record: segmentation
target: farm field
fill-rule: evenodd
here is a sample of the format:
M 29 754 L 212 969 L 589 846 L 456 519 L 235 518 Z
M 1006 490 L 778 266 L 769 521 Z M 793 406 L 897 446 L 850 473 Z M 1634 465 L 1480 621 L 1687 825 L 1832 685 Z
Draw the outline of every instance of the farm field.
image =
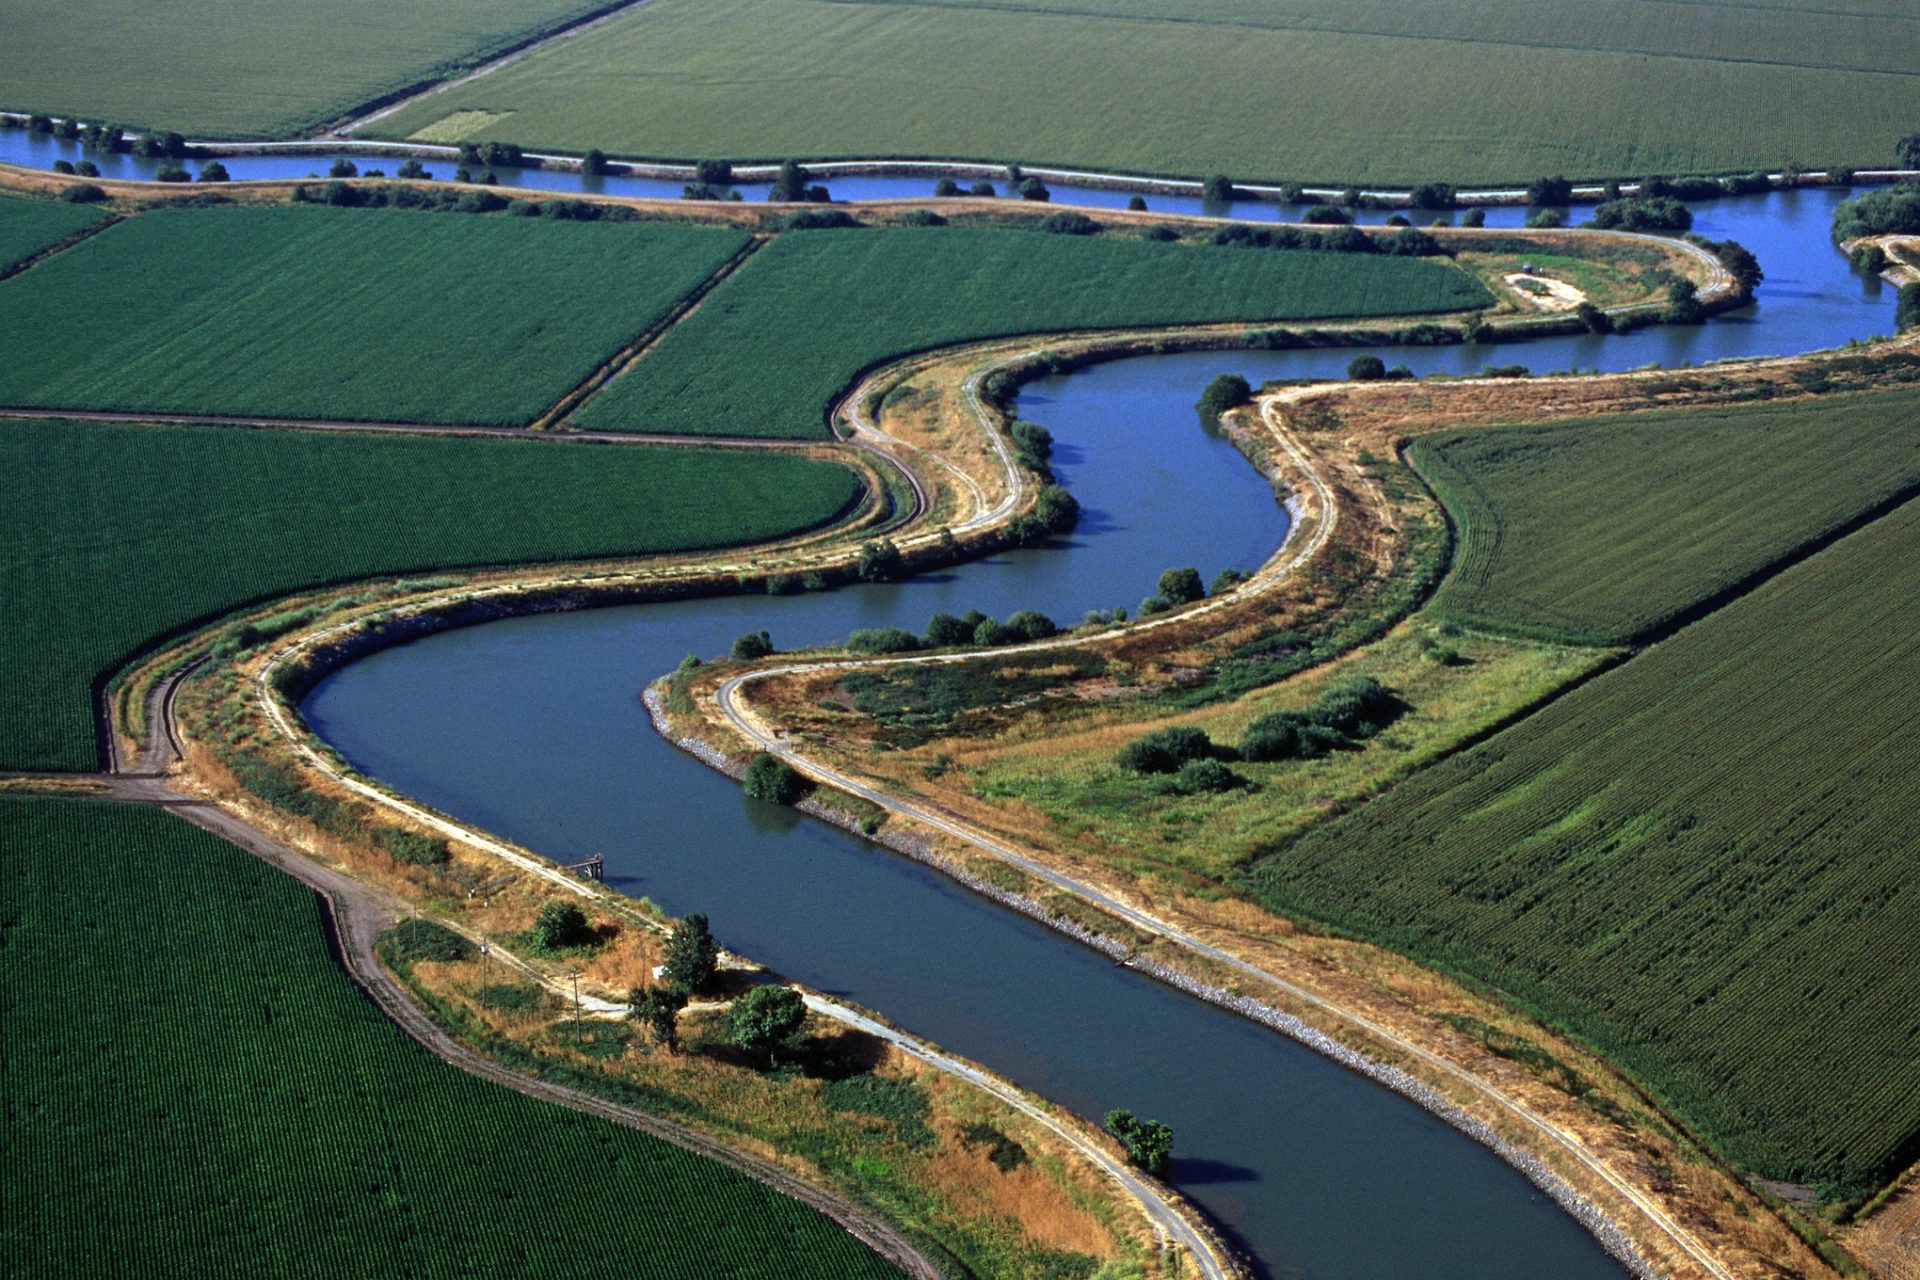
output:
M 1920 849 L 1910 837 L 1917 796 L 1910 756 L 1920 712 L 1912 684 L 1920 640 L 1907 622 L 1920 600 L 1920 502 L 1910 502 L 1521 722 L 1268 856 L 1251 870 L 1250 887 L 1272 909 L 1381 942 L 1499 992 L 1619 1061 L 1740 1166 L 1766 1176 L 1813 1184 L 1827 1197 L 1866 1191 L 1914 1155 L 1920 1135 L 1920 1012 L 1901 968 L 1920 929 Z
M 248 603 L 306 586 L 388 573 L 678 550 L 753 542 L 829 521 L 858 497 L 860 481 L 841 466 L 783 455 L 488 440 L 37 422 L 0 422 L 0 462 L 8 479 L 0 506 L 0 539 L 10 604 L 0 624 L 0 768 L 85 770 L 97 767 L 89 691 L 95 682 L 159 636 Z
M 90 206 L 13 198 L 0 196 L 0 273 L 100 220 L 106 215 L 101 211 Z
M 1118 6 L 1085 0 L 877 0 L 656 0 L 581 41 L 563 42 L 479 81 L 420 102 L 378 123 L 382 137 L 432 131 L 456 111 L 476 111 L 468 135 L 575 151 L 593 148 L 652 158 L 962 157 L 1194 177 L 1218 172 L 1243 181 L 1524 183 L 1548 174 L 1593 177 L 1745 170 L 1784 163 L 1886 165 L 1920 78 L 1920 15 L 1892 0 L 1810 9 L 1767 3 L 1640 4 L 1632 0 L 1557 0 L 1519 7 L 1496 0 L 1420 5 L 1330 0 L 1131 0 Z M 1818 111 L 1778 111 L 1781 102 L 1821 103 Z
M 1460 533 L 1453 565 L 1430 607 L 1432 615 L 1456 623 L 1583 643 L 1617 643 L 1662 629 L 1701 604 L 1733 589 L 1878 505 L 1920 486 L 1920 390 L 1900 390 L 1799 403 L 1631 415 L 1561 424 L 1460 431 L 1415 440 L 1408 454 L 1442 496 Z
M 11 1275 L 133 1274 L 174 1276 L 409 1277 L 500 1275 L 865 1278 L 898 1274 L 823 1217 L 733 1171 L 649 1136 L 469 1077 L 413 1045 L 331 961 L 314 893 L 222 841 L 158 811 L 94 801 L 0 797 L 0 907 L 8 921 L 0 1000 L 9 1032 L 0 1070 L 7 1098 L 0 1264 Z
M 122 0 L 10 0 L 6 10 L 8 39 L 0 45 L 0 84 L 5 86 L 4 108 L 186 132 L 197 137 L 262 138 L 314 131 L 354 107 L 444 71 L 474 64 L 541 31 L 597 9 L 589 0 L 412 0 L 401 6 L 370 0 L 313 0 L 297 5 L 236 7 L 221 0 L 182 0 L 159 7 Z
M 0 331 L 58 334 L 64 339 L 15 347 L 0 365 L 0 403 L 15 407 L 172 412 L 490 425 L 527 423 L 588 375 L 746 242 L 737 231 L 661 224 L 592 223 L 300 206 L 153 211 L 132 217 L 0 285 Z
M 864 369 L 892 356 L 970 339 L 1056 330 L 1188 322 L 1396 315 L 1468 309 L 1491 301 L 1479 282 L 1444 260 L 1295 251 L 1200 247 L 1105 238 L 953 228 L 821 230 L 784 234 L 746 263 L 629 372 L 576 416 L 583 427 L 816 439 L 824 435 L 827 404 Z

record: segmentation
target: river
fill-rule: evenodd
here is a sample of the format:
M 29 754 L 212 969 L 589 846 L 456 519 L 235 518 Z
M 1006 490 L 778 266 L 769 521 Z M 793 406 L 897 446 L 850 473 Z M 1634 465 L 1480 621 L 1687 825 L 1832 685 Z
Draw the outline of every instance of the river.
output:
M 1406 1100 L 1283 1037 L 1147 979 L 908 860 L 813 820 L 746 799 L 737 785 L 670 747 L 652 731 L 637 695 L 688 653 L 721 656 L 737 634 L 767 628 L 782 649 L 832 640 L 859 626 L 921 627 L 933 611 L 1042 609 L 1066 623 L 1092 608 L 1137 604 L 1165 566 L 1253 569 L 1284 535 L 1285 517 L 1267 486 L 1229 445 L 1201 427 L 1191 406 L 1208 378 L 1231 369 L 1256 380 L 1341 373 L 1355 351 L 1346 351 L 1190 353 L 1115 361 L 1027 386 L 1019 411 L 1055 432 L 1059 476 L 1086 508 L 1082 526 L 1059 546 L 991 557 L 904 583 L 782 598 L 731 597 L 511 619 L 433 636 L 359 660 L 325 680 L 304 702 L 308 722 L 358 768 L 440 809 L 562 861 L 604 853 L 609 883 L 675 913 L 706 912 L 722 942 L 800 981 L 852 1000 L 1091 1118 L 1119 1105 L 1171 1123 L 1177 1136 L 1172 1178 L 1274 1276 L 1357 1280 L 1585 1280 L 1622 1274 L 1578 1224 L 1491 1153 Z M 1826 239 L 1834 192 L 1800 191 L 1699 206 L 1700 231 L 1754 248 L 1769 276 L 1755 304 L 1694 329 L 1653 328 L 1622 337 L 1546 339 L 1496 348 L 1410 348 L 1380 353 L 1421 373 L 1476 368 L 1489 360 L 1604 370 L 1794 352 L 1891 331 L 1892 290 L 1853 275 Z

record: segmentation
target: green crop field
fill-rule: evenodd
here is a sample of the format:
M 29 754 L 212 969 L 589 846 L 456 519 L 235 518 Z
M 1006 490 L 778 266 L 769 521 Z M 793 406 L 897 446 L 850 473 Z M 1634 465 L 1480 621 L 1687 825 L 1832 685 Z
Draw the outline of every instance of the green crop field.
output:
M 586 0 L 409 0 L 404 6 L 373 0 L 303 0 L 301 4 L 236 5 L 220 0 L 172 0 L 162 7 L 125 0 L 8 0 L 5 41 L 0 41 L 0 107 L 182 131 L 201 138 L 260 138 L 309 132 L 366 102 L 405 88 L 441 71 L 461 68 L 601 6 Z
M 656 0 L 579 41 L 562 42 L 486 78 L 419 103 L 379 123 L 386 136 L 405 137 L 462 110 L 502 113 L 472 118 L 472 134 L 539 146 L 677 158 L 957 157 L 1192 176 L 1218 172 L 1246 181 L 1523 183 L 1542 175 L 1605 176 L 1748 169 L 1785 163 L 1887 165 L 1920 86 L 1920 14 L 1895 0 L 1803 7 L 1733 0 L 1654 5 L 1635 0 L 1463 0 L 1418 5 L 1379 0 L 878 0 Z M 1779 110 L 1787 103 L 1820 103 L 1819 110 Z
M 581 444 L 33 422 L 0 422 L 0 465 L 8 477 L 0 507 L 0 562 L 10 605 L 0 616 L 0 768 L 96 768 L 89 688 L 158 636 L 249 602 L 313 584 L 415 570 L 677 550 L 753 542 L 833 519 L 859 494 L 858 478 L 837 465 L 781 455 Z
M 1912 748 L 1920 727 L 1920 630 L 1920 502 L 1911 502 L 1483 743 L 1431 768 L 1255 865 L 1251 885 L 1270 906 L 1384 943 L 1504 993 L 1621 1062 L 1739 1165 L 1769 1176 L 1858 1193 L 1882 1179 L 1920 1148 L 1920 1008 L 1911 981 L 1914 940 L 1920 937 L 1920 846 L 1912 836 L 1920 785 Z
M 1461 535 L 1453 566 L 1430 608 L 1436 615 L 1458 623 L 1585 643 L 1615 643 L 1661 629 L 1704 601 L 1721 595 L 1877 505 L 1920 486 L 1920 391 L 1905 390 L 1801 403 L 1621 416 L 1550 425 L 1455 432 L 1417 440 L 1408 452 L 1443 498 Z
M 419 1049 L 381 1015 L 329 958 L 314 893 L 229 845 L 162 812 L 94 801 L 0 798 L 0 912 L 6 920 L 0 1003 L 8 1031 L 0 1067 L 6 1098 L 0 1268 L 13 1275 L 454 1277 L 458 1276 L 879 1277 L 898 1274 L 820 1215 L 740 1174 L 650 1136 L 474 1079 Z
M 896 354 L 970 339 L 1056 330 L 1186 322 L 1400 315 L 1484 307 L 1490 300 L 1480 283 L 1444 260 L 1156 244 L 1141 240 L 954 228 L 796 232 L 780 236 L 712 294 L 629 373 L 586 407 L 578 421 L 592 427 L 685 433 L 822 437 L 827 404 L 863 369 Z
M 598 223 L 313 207 L 227 208 L 154 211 L 133 217 L 0 284 L 0 332 L 44 334 L 48 340 L 11 346 L 0 366 L 0 403 L 16 407 L 173 412 L 496 425 L 528 423 L 584 378 L 746 242 L 740 231 L 661 224 Z
M 92 225 L 105 216 L 102 211 L 89 206 L 20 199 L 0 196 L 0 273 L 35 254 Z

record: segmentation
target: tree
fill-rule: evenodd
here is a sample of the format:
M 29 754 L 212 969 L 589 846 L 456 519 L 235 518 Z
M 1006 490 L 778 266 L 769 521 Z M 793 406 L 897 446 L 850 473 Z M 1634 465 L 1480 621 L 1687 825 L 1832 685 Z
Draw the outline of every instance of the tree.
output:
M 683 997 L 698 992 L 709 984 L 717 968 L 718 946 L 710 934 L 708 917 L 696 913 L 685 916 L 678 922 L 669 938 L 662 976 L 666 989 L 681 993 Z
M 1157 583 L 1158 594 L 1177 605 L 1189 603 L 1199 600 L 1204 597 L 1204 587 L 1198 571 L 1191 567 L 1167 569 L 1159 577 Z
M 1126 208 L 1130 211 L 1141 212 L 1147 211 L 1148 207 L 1146 200 L 1142 196 L 1134 195 L 1129 198 Z
M 402 163 L 396 170 L 395 176 L 400 179 L 417 180 L 431 180 L 433 175 L 419 160 L 410 158 Z
M 1162 1122 L 1136 1118 L 1129 1110 L 1117 1109 L 1108 1112 L 1104 1119 L 1104 1128 L 1122 1143 L 1131 1162 L 1154 1177 L 1164 1177 L 1168 1171 L 1174 1131 Z
M 1575 307 L 1575 315 L 1588 330 L 1595 334 L 1608 334 L 1613 332 L 1614 326 L 1608 314 L 1588 301 L 1583 300 Z
M 743 779 L 746 794 L 751 798 L 782 805 L 792 805 L 805 795 L 808 785 L 805 778 L 782 760 L 764 752 L 756 755 L 750 760 Z
M 1896 326 L 1899 331 L 1920 327 L 1920 283 L 1910 282 L 1901 287 L 1897 299 L 1895 318 Z
M 1216 575 L 1209 587 L 1209 594 L 1217 596 L 1247 581 L 1250 577 L 1247 573 L 1235 568 L 1224 568 Z
M 203 165 L 198 176 L 198 181 L 202 183 L 223 183 L 229 181 L 229 173 L 223 164 L 216 160 Z
M 1216 174 L 1206 178 L 1203 188 L 1203 199 L 1210 203 L 1222 204 L 1230 202 L 1235 198 L 1236 192 L 1232 182 L 1226 175 Z
M 1357 381 L 1383 379 L 1386 373 L 1384 362 L 1380 357 L 1372 355 L 1363 355 L 1351 360 L 1347 370 L 1349 378 Z
M 1038 229 L 1046 233 L 1072 235 L 1086 235 L 1097 234 L 1101 228 L 1099 223 L 1082 213 L 1066 211 L 1047 216 L 1039 222 Z
M 856 652 L 867 654 L 887 654 L 915 651 L 919 646 L 919 638 L 902 627 L 857 628 L 849 634 L 847 646 Z
M 59 200 L 70 203 L 97 203 L 107 200 L 107 193 L 100 187 L 92 183 L 79 183 L 65 188 L 57 195 Z
M 768 631 L 763 630 L 756 633 L 746 633 L 736 639 L 731 646 L 730 659 L 737 661 L 751 661 L 769 656 L 775 652 Z
M 971 184 L 968 190 L 968 194 L 978 197 L 996 197 L 998 193 L 993 183 L 989 181 L 981 180 Z
M 1462 227 L 1475 228 L 1484 227 L 1486 218 L 1485 209 L 1478 207 L 1470 208 L 1462 217 L 1461 222 Z
M 951 177 L 941 177 L 935 185 L 934 196 L 940 198 L 951 198 L 961 195 L 961 189 L 958 183 Z
M 1038 202 L 1046 202 L 1050 200 L 1050 191 L 1041 180 L 1035 177 L 1027 177 L 1018 183 L 1018 193 L 1021 199 Z
M 1671 285 L 1668 292 L 1669 303 L 1662 316 L 1666 323 L 1678 325 L 1692 325 L 1702 323 L 1706 317 L 1705 309 L 1696 296 L 1697 290 L 1692 282 L 1682 279 Z
M 1900 167 L 1904 169 L 1920 169 L 1920 133 L 1911 133 L 1901 138 L 1897 144 L 1895 153 Z
M 358 175 L 357 165 L 349 158 L 343 156 L 335 158 L 328 171 L 328 176 L 337 179 L 353 178 Z
M 888 538 L 863 543 L 859 551 L 856 572 L 860 580 L 867 582 L 883 582 L 892 580 L 901 572 L 903 560 L 897 545 Z
M 1410 193 L 1410 205 L 1418 209 L 1436 210 L 1453 208 L 1457 203 L 1457 195 L 1455 189 L 1447 183 L 1431 182 L 1417 187 Z
M 734 1043 L 749 1053 L 766 1055 L 769 1068 L 777 1066 L 777 1054 L 795 1041 L 806 1020 L 807 1009 L 799 992 L 789 987 L 764 984 L 755 988 L 734 1002 L 730 1014 L 730 1026 Z
M 678 1050 L 678 1015 L 687 1003 L 687 994 L 671 987 L 658 986 L 643 989 L 637 988 L 630 991 L 630 1016 L 646 1028 L 654 1043 L 672 1053 Z
M 733 180 L 733 170 L 730 162 L 723 160 L 702 160 L 695 165 L 695 178 L 697 182 L 715 187 L 729 185 Z
M 1037 641 L 1049 638 L 1057 634 L 1058 628 L 1052 619 L 1043 613 L 1032 610 L 1022 610 L 1014 613 L 1007 618 L 1004 625 L 1016 641 Z
M 1247 380 L 1241 375 L 1230 373 L 1216 376 L 1207 386 L 1196 407 L 1203 418 L 1216 419 L 1229 410 L 1248 403 L 1251 399 L 1252 389 Z
M 586 176 L 602 176 L 608 171 L 608 162 L 605 153 L 598 148 L 587 150 L 581 162 L 581 172 Z
M 1644 197 L 1607 201 L 1595 207 L 1589 225 L 1601 229 L 1621 229 L 1633 231 L 1663 231 L 1684 232 L 1692 226 L 1692 213 L 1680 200 L 1670 196 Z
M 1071 531 L 1077 524 L 1081 509 L 1076 499 L 1065 489 L 1055 484 L 1045 484 L 1037 496 L 1034 515 L 1051 533 L 1062 534 Z
M 160 166 L 153 175 L 156 181 L 166 183 L 184 183 L 191 181 L 191 176 L 187 169 L 177 163 L 170 162 Z
M 554 901 L 542 906 L 536 917 L 534 927 L 535 935 L 541 947 L 550 951 L 588 944 L 595 937 L 583 909 L 576 902 Z
M 782 163 L 777 177 L 769 190 L 768 201 L 778 203 L 794 203 L 806 200 L 809 174 L 797 161 L 789 160 Z
M 1564 206 L 1572 203 L 1573 185 L 1564 175 L 1551 178 L 1536 179 L 1527 189 L 1527 204 L 1534 206 Z
M 962 646 L 971 644 L 978 624 L 945 612 L 934 614 L 929 620 L 924 635 L 924 645 L 929 648 L 945 648 Z

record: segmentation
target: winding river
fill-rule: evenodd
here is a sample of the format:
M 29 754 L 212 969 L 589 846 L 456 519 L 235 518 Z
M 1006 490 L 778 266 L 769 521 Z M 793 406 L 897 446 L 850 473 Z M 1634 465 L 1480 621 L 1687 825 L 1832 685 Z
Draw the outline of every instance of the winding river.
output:
M 1339 374 L 1355 352 L 1194 353 L 1123 360 L 1029 385 L 1020 412 L 1055 432 L 1059 473 L 1087 510 L 1066 546 L 1002 555 L 900 584 L 784 598 L 733 597 L 520 618 L 436 635 L 356 661 L 314 689 L 303 709 L 314 727 L 360 769 L 455 816 L 562 860 L 603 852 L 610 884 L 676 912 L 705 911 L 722 941 L 798 980 L 854 1000 L 1089 1117 L 1118 1105 L 1169 1121 L 1178 1136 L 1172 1178 L 1275 1277 L 1341 1277 L 1353 1280 L 1595 1280 L 1621 1271 L 1577 1223 L 1495 1156 L 1402 1098 L 1278 1035 L 1147 979 L 914 863 L 831 827 L 745 798 L 737 785 L 669 746 L 652 732 L 637 693 L 687 654 L 720 655 L 739 633 L 767 628 L 782 648 L 834 640 L 856 627 L 893 624 L 919 629 L 933 611 L 1042 609 L 1067 622 L 1091 608 L 1136 604 L 1168 565 L 1253 569 L 1285 533 L 1285 514 L 1233 447 L 1202 429 L 1191 406 L 1208 377 L 1233 368 L 1253 379 Z M 1699 206 L 1700 231 L 1753 247 L 1769 275 L 1756 304 L 1698 329 L 1648 329 L 1625 337 L 1549 339 L 1499 348 L 1493 359 L 1545 369 L 1625 367 L 1796 352 L 1891 330 L 1892 290 L 1852 275 L 1826 239 L 1834 193 L 1807 190 Z M 1421 373 L 1478 368 L 1488 350 L 1447 346 L 1381 352 Z

